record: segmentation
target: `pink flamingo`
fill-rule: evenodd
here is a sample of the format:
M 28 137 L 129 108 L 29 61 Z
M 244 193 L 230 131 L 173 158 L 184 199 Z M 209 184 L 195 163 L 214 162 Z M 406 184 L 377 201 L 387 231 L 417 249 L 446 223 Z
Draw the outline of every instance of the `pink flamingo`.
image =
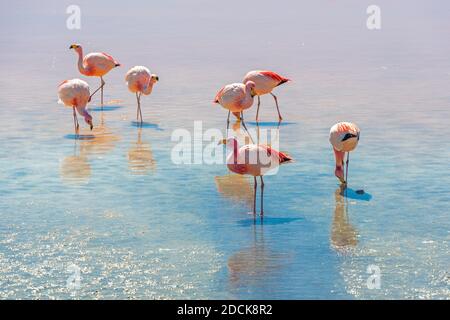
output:
M 243 117 L 243 111 L 251 107 L 253 103 L 253 98 L 255 94 L 254 90 L 255 88 L 255 82 L 250 81 L 245 84 L 239 83 L 235 83 L 224 86 L 216 95 L 213 102 L 219 104 L 226 109 L 228 109 L 227 127 L 227 131 L 228 131 L 230 120 L 230 114 L 232 113 L 237 116 L 240 115 L 244 128 L 248 131 L 245 125 Z
M 80 44 L 72 44 L 68 49 L 73 49 L 77 52 L 78 56 L 78 68 L 81 74 L 88 76 L 93 76 L 100 77 L 101 83 L 100 87 L 94 91 L 90 98 L 99 90 L 101 90 L 101 105 L 103 109 L 103 88 L 105 84 L 103 77 L 106 74 L 112 69 L 121 65 L 116 61 L 109 55 L 105 53 L 93 52 L 95 53 L 90 53 L 83 57 L 83 50 Z
M 82 116 L 83 116 L 86 123 L 89 124 L 91 131 L 93 128 L 92 116 L 88 112 L 86 108 L 88 101 L 89 103 L 90 96 L 89 85 L 85 81 L 78 79 L 64 80 L 58 87 L 59 102 L 63 104 L 68 107 L 72 107 L 73 111 L 73 115 L 75 130 L 75 134 L 78 134 L 79 126 L 76 111 Z
M 284 77 L 274 72 L 270 71 L 259 70 L 255 70 L 247 73 L 243 80 L 244 84 L 250 81 L 254 82 L 256 86 L 254 90 L 258 98 L 257 112 L 256 117 L 256 121 L 258 121 L 260 102 L 260 96 L 269 93 L 272 95 L 275 101 L 277 110 L 278 111 L 279 121 L 283 120 L 279 110 L 277 97 L 271 91 L 276 87 L 286 82 L 290 81 L 290 79 Z
M 254 177 L 253 214 L 256 214 L 256 202 L 257 178 L 259 175 L 261 183 L 261 208 L 260 215 L 263 216 L 263 204 L 264 184 L 263 175 L 279 166 L 279 165 L 293 160 L 291 157 L 266 145 L 258 144 L 248 144 L 240 147 L 235 137 L 230 137 L 230 138 L 219 141 L 219 144 L 226 144 L 228 150 L 232 150 L 227 156 L 227 166 L 229 170 L 235 173 L 243 175 L 250 175 Z
M 330 132 L 329 140 L 333 147 L 335 158 L 336 167 L 335 168 L 335 176 L 344 184 L 348 184 L 348 173 L 349 157 L 349 153 L 355 149 L 359 141 L 360 135 L 360 130 L 356 124 L 348 122 L 340 122 L 331 127 Z M 347 156 L 345 174 L 345 179 L 344 176 L 344 171 L 343 167 L 345 154 L 347 151 Z
M 139 121 L 139 115 L 140 117 L 140 122 L 143 123 L 141 108 L 140 103 L 140 99 L 142 94 L 147 95 L 151 94 L 154 84 L 159 81 L 159 77 L 155 74 L 151 74 L 149 69 L 143 66 L 135 66 L 128 71 L 125 78 L 127 84 L 130 91 L 136 94 L 137 104 L 137 121 Z

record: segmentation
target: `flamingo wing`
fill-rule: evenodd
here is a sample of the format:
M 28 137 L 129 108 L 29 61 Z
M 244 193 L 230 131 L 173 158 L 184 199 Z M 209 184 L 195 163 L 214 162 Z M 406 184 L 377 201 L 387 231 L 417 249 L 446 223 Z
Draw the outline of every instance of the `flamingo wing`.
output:
M 110 55 L 103 52 L 101 54 L 103 55 L 109 60 L 115 64 L 115 66 L 120 66 L 120 63 L 119 63 L 111 56 Z
M 261 74 L 265 76 L 270 78 L 275 81 L 278 82 L 278 85 L 282 84 L 288 81 L 290 81 L 290 79 L 283 77 L 280 75 L 274 72 L 270 71 L 260 71 Z
M 293 159 L 293 158 L 282 152 L 278 151 L 274 149 L 269 146 L 265 145 L 259 145 L 264 149 L 265 149 L 268 155 L 269 156 L 273 155 L 278 158 L 279 162 L 280 163 L 281 163 L 294 160 Z

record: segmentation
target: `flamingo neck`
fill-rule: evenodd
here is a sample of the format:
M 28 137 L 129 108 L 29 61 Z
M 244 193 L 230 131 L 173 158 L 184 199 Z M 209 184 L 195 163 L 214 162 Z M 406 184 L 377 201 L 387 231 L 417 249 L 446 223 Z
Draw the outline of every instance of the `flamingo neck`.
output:
M 247 84 L 245 87 L 245 96 L 244 101 L 245 99 L 248 103 L 252 104 L 253 102 L 253 97 L 251 93 L 251 89 Z
M 336 169 L 342 168 L 344 161 L 345 152 L 336 150 L 337 149 L 333 148 L 334 149 L 335 159 Z
M 143 94 L 145 95 L 149 95 L 152 91 L 153 83 L 150 81 L 146 88 L 143 90 Z
M 83 51 L 81 47 L 80 49 L 76 51 L 78 55 L 78 68 L 81 74 L 86 74 L 86 69 L 83 64 Z
M 87 110 L 86 107 L 78 106 L 74 106 L 80 116 L 83 116 L 84 118 L 88 117 L 92 117 L 91 116 Z

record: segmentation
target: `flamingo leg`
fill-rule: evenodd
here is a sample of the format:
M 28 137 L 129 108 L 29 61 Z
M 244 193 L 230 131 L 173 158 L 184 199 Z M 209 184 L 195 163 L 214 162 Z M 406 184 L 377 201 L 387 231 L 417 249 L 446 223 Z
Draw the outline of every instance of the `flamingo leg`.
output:
M 260 129 L 258 121 L 256 124 L 257 130 L 257 145 L 259 145 L 260 141 Z
M 139 103 L 139 110 L 141 122 L 141 127 L 143 123 L 142 111 L 141 106 L 141 93 L 139 93 L 138 101 Z
M 277 97 L 272 93 L 270 93 L 273 97 L 275 101 L 278 114 L 279 118 L 279 121 L 283 120 L 282 119 L 282 117 L 279 109 Z
M 139 115 L 140 103 L 138 94 L 136 91 L 135 95 L 136 93 L 137 106 L 136 121 L 137 122 L 139 122 Z
M 75 107 L 73 107 L 73 116 L 74 122 L 75 134 L 78 135 L 79 129 L 79 125 L 75 109 Z
M 264 177 L 260 176 L 261 184 L 261 206 L 260 210 L 261 210 L 260 212 L 261 218 L 264 214 L 263 204 L 264 202 L 264 183 L 263 178 Z
M 257 179 L 255 175 L 254 178 L 254 191 L 253 208 L 253 214 L 256 215 L 256 201 L 257 185 Z
M 136 122 L 138 122 L 139 118 L 139 111 L 138 113 L 139 109 L 139 103 L 138 94 L 139 93 L 135 92 L 137 104 L 136 115 Z
M 226 134 L 228 137 L 228 133 L 230 121 L 230 117 L 231 111 L 229 111 L 228 114 L 227 123 L 227 127 Z
M 250 134 L 245 124 L 243 115 L 243 111 L 241 111 L 241 120 L 242 124 L 250 139 L 253 144 L 254 142 L 251 135 Z
M 102 95 L 101 100 L 102 106 L 103 108 L 103 88 L 105 84 L 105 83 L 102 77 L 101 78 L 101 84 L 90 96 L 88 101 L 90 102 L 93 96 L 100 90 L 101 90 Z
M 347 152 L 346 168 L 345 175 L 345 183 L 347 187 L 348 184 L 348 174 L 349 158 L 349 152 Z
M 100 85 L 101 91 L 101 106 L 103 112 L 103 104 L 104 106 L 103 97 L 103 88 L 105 84 L 105 83 L 102 77 L 100 77 L 101 81 L 101 87 Z
M 260 101 L 260 97 L 259 95 L 257 96 L 258 98 L 257 110 L 256 117 L 256 122 L 260 121 L 259 120 L 259 115 Z

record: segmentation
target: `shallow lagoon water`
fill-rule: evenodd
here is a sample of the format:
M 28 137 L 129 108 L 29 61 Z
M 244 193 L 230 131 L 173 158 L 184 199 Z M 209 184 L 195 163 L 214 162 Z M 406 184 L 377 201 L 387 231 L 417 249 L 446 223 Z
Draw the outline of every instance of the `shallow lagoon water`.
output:
M 240 12 L 233 15 L 235 1 L 226 6 L 203 1 L 132 2 L 124 7 L 79 1 L 82 12 L 82 30 L 67 30 L 65 9 L 71 3 L 47 1 L 43 4 L 11 3 L 1 16 L 2 71 L 0 103 L 0 195 L 0 298 L 78 299 L 115 298 L 264 298 L 287 299 L 310 298 L 335 299 L 449 298 L 449 223 L 450 95 L 448 89 L 450 80 L 448 3 L 409 1 L 410 7 L 379 0 L 384 22 L 379 32 L 365 29 L 366 5 L 356 1 L 345 5 L 330 1 L 273 3 L 260 1 L 257 12 L 251 1 L 240 5 Z M 252 181 L 231 176 L 224 165 L 174 165 L 170 155 L 175 143 L 170 140 L 173 130 L 183 128 L 193 132 L 194 122 L 201 119 L 203 128 L 225 128 L 226 111 L 210 102 L 222 84 L 239 81 L 247 70 L 258 68 L 272 69 L 295 80 L 276 89 L 284 121 L 280 127 L 280 149 L 295 157 L 295 162 L 282 166 L 277 174 L 266 178 L 264 221 L 250 216 Z M 73 139 L 71 111 L 57 104 L 56 87 L 63 79 L 81 77 L 95 90 L 100 81 L 78 75 L 75 54 L 67 49 L 72 42 L 83 43 L 86 52 L 100 50 L 111 54 L 123 64 L 106 76 L 105 99 L 109 104 L 102 112 L 95 97 L 92 106 L 95 127 L 92 132 L 81 122 L 83 139 Z M 349 194 L 344 198 L 333 173 L 333 155 L 327 139 L 330 125 L 342 120 L 354 121 L 362 128 L 361 143 L 351 157 Z M 134 95 L 127 92 L 123 77 L 130 66 L 144 64 L 161 77 L 151 96 L 141 98 L 146 125 L 140 128 L 134 124 L 136 108 Z M 261 109 L 262 127 L 276 127 L 276 110 L 270 97 L 263 96 Z M 381 270 L 381 289 L 367 288 L 368 266 L 375 265 Z M 74 291 L 66 287 L 72 264 L 80 268 L 80 287 Z M 254 128 L 255 108 L 245 115 L 249 129 Z M 232 186 L 238 186 L 242 192 L 236 193 Z M 363 188 L 364 196 L 355 192 Z

